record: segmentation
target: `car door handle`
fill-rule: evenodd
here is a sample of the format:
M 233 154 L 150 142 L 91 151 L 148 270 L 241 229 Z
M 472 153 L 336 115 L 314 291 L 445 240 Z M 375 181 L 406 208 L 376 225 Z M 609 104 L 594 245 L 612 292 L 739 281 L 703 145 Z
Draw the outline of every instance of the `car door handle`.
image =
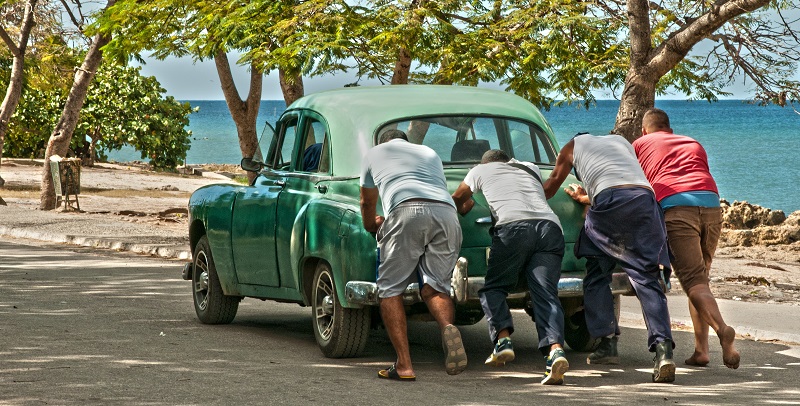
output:
M 275 185 L 281 187 L 285 187 L 286 183 L 285 181 L 281 180 L 277 180 L 276 182 L 275 180 Z
M 325 193 L 328 191 L 328 187 L 325 185 L 319 185 L 316 187 L 319 192 L 324 194 Z

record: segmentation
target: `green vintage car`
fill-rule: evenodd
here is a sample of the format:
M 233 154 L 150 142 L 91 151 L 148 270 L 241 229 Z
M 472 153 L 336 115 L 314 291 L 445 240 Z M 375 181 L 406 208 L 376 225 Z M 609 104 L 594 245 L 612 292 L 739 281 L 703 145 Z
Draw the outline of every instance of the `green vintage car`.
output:
M 362 159 L 383 130 L 400 129 L 408 134 L 410 141 L 431 147 L 442 159 L 451 193 L 488 148 L 500 148 L 516 159 L 536 163 L 547 177 L 559 151 L 551 129 L 539 111 L 526 100 L 506 92 L 471 87 L 408 85 L 346 88 L 309 95 L 296 101 L 283 113 L 274 129 L 261 136 L 259 155 L 242 161 L 242 168 L 258 173 L 250 186 L 223 184 L 205 186 L 194 193 L 189 201 L 189 232 L 193 260 L 184 269 L 183 278 L 192 281 L 195 311 L 201 322 L 209 324 L 230 323 L 235 317 L 239 302 L 245 297 L 296 303 L 311 307 L 315 335 L 322 352 L 329 357 L 353 357 L 363 353 L 370 329 L 379 323 L 376 281 L 376 237 L 362 228 L 359 204 L 359 177 Z M 451 295 L 455 303 L 457 324 L 474 324 L 483 318 L 477 292 L 483 286 L 490 243 L 490 213 L 484 197 L 477 193 L 475 208 L 460 220 L 463 231 L 462 249 L 453 274 Z M 583 222 L 583 207 L 561 192 L 549 201 L 563 225 L 567 249 L 563 262 L 559 290 L 565 312 L 567 345 L 582 352 L 593 348 L 596 342 L 587 333 L 582 308 L 582 281 L 585 263 L 574 258 L 572 248 Z M 416 283 L 409 285 L 403 297 L 410 317 L 429 317 Z M 531 309 L 524 280 L 508 300 L 512 307 Z M 611 288 L 616 296 L 631 292 L 627 276 L 621 272 L 615 274 Z M 572 175 L 564 183 L 578 182 Z

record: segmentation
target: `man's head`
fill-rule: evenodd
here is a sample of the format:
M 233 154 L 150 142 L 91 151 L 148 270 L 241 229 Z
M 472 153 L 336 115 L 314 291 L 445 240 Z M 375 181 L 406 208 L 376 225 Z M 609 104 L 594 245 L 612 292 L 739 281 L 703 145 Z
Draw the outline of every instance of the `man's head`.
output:
M 504 162 L 502 163 L 509 162 L 510 158 L 504 151 L 496 149 L 490 149 L 482 155 L 481 164 L 493 162 Z
M 384 132 L 380 135 L 379 140 L 379 144 L 385 143 L 394 139 L 400 139 L 408 141 L 407 135 L 401 130 L 392 129 Z
M 644 135 L 655 132 L 660 131 L 672 132 L 668 115 L 663 110 L 655 108 L 651 108 L 644 113 L 642 121 L 642 134 Z

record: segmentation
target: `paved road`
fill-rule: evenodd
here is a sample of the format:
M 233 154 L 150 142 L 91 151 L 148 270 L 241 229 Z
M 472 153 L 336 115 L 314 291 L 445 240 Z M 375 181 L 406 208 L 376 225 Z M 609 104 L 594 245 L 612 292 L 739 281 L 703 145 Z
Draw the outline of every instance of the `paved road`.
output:
M 745 340 L 739 342 L 744 362 L 738 371 L 729 370 L 717 362 L 706 368 L 679 368 L 676 384 L 650 384 L 651 355 L 644 350 L 644 330 L 625 327 L 621 344 L 622 364 L 613 368 L 584 364 L 586 353 L 566 352 L 572 368 L 563 387 L 545 387 L 538 384 L 544 363 L 535 349 L 534 330 L 524 313 L 517 313 L 515 343 L 518 359 L 506 368 L 494 369 L 481 365 L 490 347 L 484 321 L 462 329 L 471 363 L 466 373 L 452 377 L 443 372 L 440 341 L 433 323 L 410 322 L 410 337 L 418 378 L 416 383 L 389 382 L 377 379 L 376 371 L 392 362 L 392 348 L 383 330 L 373 331 L 365 356 L 357 359 L 325 359 L 317 348 L 312 333 L 310 309 L 293 305 L 247 299 L 241 303 L 239 315 L 231 325 L 208 326 L 197 323 L 192 307 L 189 282 L 179 279 L 181 262 L 18 240 L 0 239 L 0 405 L 81 404 L 123 405 L 226 404 L 319 404 L 342 405 L 380 404 L 503 405 L 530 404 L 621 404 L 650 402 L 656 404 L 800 404 L 800 348 Z M 676 332 L 676 358 L 682 359 L 692 350 L 690 333 Z

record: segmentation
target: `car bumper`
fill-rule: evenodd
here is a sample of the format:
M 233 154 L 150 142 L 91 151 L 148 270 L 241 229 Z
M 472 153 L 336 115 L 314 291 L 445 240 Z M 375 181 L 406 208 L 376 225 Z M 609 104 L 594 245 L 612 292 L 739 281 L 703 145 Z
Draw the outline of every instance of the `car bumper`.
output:
M 451 281 L 451 288 L 450 295 L 457 304 L 479 303 L 478 291 L 485 285 L 485 277 L 468 277 L 468 261 L 461 256 L 456 263 Z M 345 298 L 350 305 L 366 305 L 373 306 L 379 303 L 377 283 L 362 281 L 349 281 L 345 287 Z M 583 278 L 562 276 L 558 284 L 559 297 L 583 297 Z M 620 271 L 612 274 L 611 290 L 613 294 L 629 295 L 634 293 L 627 276 L 624 272 Z M 411 283 L 402 295 L 404 304 L 409 305 L 422 301 L 419 284 Z M 523 299 L 529 294 L 526 290 L 509 294 L 508 300 Z

